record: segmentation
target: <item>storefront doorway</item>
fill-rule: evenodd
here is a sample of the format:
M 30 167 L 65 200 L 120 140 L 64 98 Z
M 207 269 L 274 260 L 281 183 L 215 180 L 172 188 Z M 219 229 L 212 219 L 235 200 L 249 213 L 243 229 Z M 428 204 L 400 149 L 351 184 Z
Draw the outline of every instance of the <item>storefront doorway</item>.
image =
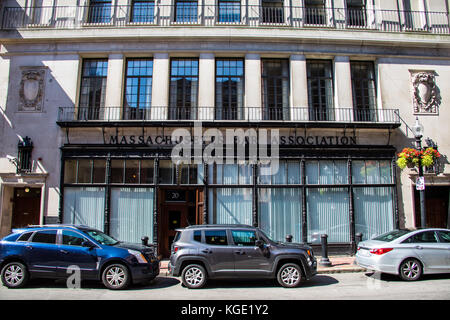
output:
M 427 227 L 444 228 L 450 228 L 450 209 L 449 204 L 450 190 L 450 186 L 427 186 L 425 189 L 426 222 Z M 420 200 L 419 191 L 415 190 L 415 214 L 416 226 L 420 228 Z
M 158 251 L 162 258 L 168 258 L 170 255 L 170 248 L 176 234 L 176 230 L 180 228 L 184 228 L 190 225 L 202 224 L 203 218 L 203 188 L 178 187 L 176 188 L 161 189 L 159 195 L 160 203 L 158 231 Z
M 30 225 L 35 225 L 39 224 L 40 220 L 41 191 L 41 189 L 39 188 L 21 187 L 23 188 L 14 188 L 13 209 L 13 213 L 11 227 L 12 229 L 17 228 L 24 227 Z

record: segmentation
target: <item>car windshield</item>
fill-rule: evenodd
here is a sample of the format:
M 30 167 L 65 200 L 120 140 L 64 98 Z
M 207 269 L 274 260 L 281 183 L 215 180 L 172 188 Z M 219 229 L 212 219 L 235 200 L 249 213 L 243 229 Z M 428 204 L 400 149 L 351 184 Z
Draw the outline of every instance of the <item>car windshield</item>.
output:
M 111 237 L 97 230 L 87 229 L 89 230 L 82 230 L 101 244 L 106 245 L 114 245 L 120 242 Z
M 395 230 L 388 232 L 378 236 L 372 239 L 372 240 L 376 240 L 380 241 L 389 242 L 394 240 L 402 236 L 411 232 L 411 230 Z

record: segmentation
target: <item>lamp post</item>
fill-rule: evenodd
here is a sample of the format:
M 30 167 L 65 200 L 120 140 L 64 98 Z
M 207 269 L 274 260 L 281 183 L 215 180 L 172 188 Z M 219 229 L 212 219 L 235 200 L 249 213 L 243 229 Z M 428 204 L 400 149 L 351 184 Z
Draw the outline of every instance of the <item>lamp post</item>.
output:
M 426 227 L 426 218 L 425 195 L 425 186 L 423 174 L 423 167 L 420 159 L 419 166 L 419 181 L 420 179 L 423 184 L 419 191 L 420 205 L 420 209 L 421 227 L 424 228 Z M 412 128 L 412 130 L 414 134 L 416 142 L 416 148 L 419 152 L 422 149 L 421 142 L 423 135 L 424 131 L 424 127 L 423 126 L 419 121 L 418 117 L 416 117 L 416 121 L 415 124 Z M 416 181 L 416 189 L 418 184 Z

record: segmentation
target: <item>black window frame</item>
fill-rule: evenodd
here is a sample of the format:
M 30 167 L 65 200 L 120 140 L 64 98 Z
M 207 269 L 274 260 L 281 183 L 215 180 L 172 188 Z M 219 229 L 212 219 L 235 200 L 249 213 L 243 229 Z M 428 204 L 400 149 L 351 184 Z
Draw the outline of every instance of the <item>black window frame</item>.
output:
M 90 0 L 89 3 L 89 8 L 87 20 L 88 23 L 110 23 L 112 20 L 112 0 Z
M 130 18 L 130 22 L 135 23 L 154 23 L 155 7 L 155 0 L 133 0 L 132 3 Z M 142 11 L 148 11 L 144 14 L 142 14 Z
M 354 121 L 368 121 L 370 122 L 377 121 L 377 91 L 376 84 L 375 67 L 372 61 L 350 61 L 351 74 L 353 109 Z M 365 74 L 362 70 L 366 70 Z
M 215 120 L 240 120 L 244 119 L 245 91 L 245 60 L 242 58 L 216 58 L 215 63 Z M 220 66 L 220 62 L 235 62 L 237 66 L 230 65 L 228 66 L 224 65 Z M 238 72 L 234 74 L 220 74 L 226 70 L 230 71 L 234 69 Z M 241 96 L 238 94 L 240 82 L 241 84 Z M 219 73 L 219 69 L 224 71 Z M 221 85 L 221 90 L 219 90 L 219 85 Z M 221 96 L 219 96 L 218 92 L 221 92 Z M 235 79 L 240 79 L 237 81 L 233 80 Z
M 289 68 L 290 66 L 289 59 L 279 58 L 281 59 L 267 58 L 263 58 L 261 61 L 261 79 L 262 85 L 261 89 L 263 110 L 263 120 L 289 120 L 290 118 L 290 72 Z M 279 74 L 271 73 L 270 72 L 271 67 L 266 66 L 269 64 L 274 64 L 279 62 Z M 283 82 L 287 80 L 287 92 L 283 93 Z
M 152 100 L 153 72 L 153 58 L 126 58 L 126 71 L 124 85 L 123 118 L 127 120 L 132 120 L 136 119 L 141 120 L 147 120 L 151 118 L 150 115 Z M 140 70 L 146 69 L 145 70 L 149 69 L 152 74 L 134 74 L 133 70 L 137 69 Z M 150 97 L 149 101 L 141 101 L 143 96 L 141 91 L 145 88 L 148 91 L 144 98 Z M 139 66 L 131 66 L 137 62 L 145 62 L 148 64 L 144 69 Z M 131 93 L 127 90 L 131 88 L 137 88 L 136 94 Z M 132 100 L 128 102 L 128 96 L 136 97 L 136 101 Z M 143 83 L 145 78 L 146 83 L 144 87 Z M 137 81 L 137 84 L 132 82 Z
M 194 120 L 197 118 L 199 82 L 199 58 L 172 58 L 170 61 L 169 96 L 169 107 L 168 120 Z M 196 70 L 195 74 L 185 74 L 187 73 L 179 74 L 178 71 L 174 74 L 174 70 L 184 70 L 182 69 L 189 70 L 187 69 Z M 181 64 L 178 66 L 173 65 L 177 62 L 183 62 L 184 66 Z M 191 67 L 185 64 L 190 61 Z
M 82 60 L 81 79 L 80 84 L 79 101 L 78 120 L 100 120 L 100 112 L 105 108 L 106 90 L 106 85 L 108 70 L 108 58 L 89 58 Z M 94 62 L 98 64 L 95 66 L 87 66 L 87 65 Z M 82 92 L 87 90 L 90 92 L 87 95 Z M 102 71 L 100 75 L 97 74 L 97 69 Z M 85 101 L 84 96 L 87 96 L 87 101 Z
M 309 111 L 309 120 L 320 121 L 333 121 L 335 118 L 334 111 L 334 72 L 332 60 L 307 60 L 306 64 L 307 72 L 308 107 Z M 323 66 L 323 72 L 320 70 L 314 70 L 318 65 Z M 331 91 L 331 95 L 327 90 L 327 82 L 329 82 L 328 86 Z M 317 74 L 320 72 L 324 73 L 321 75 Z M 329 75 L 325 74 L 329 71 Z

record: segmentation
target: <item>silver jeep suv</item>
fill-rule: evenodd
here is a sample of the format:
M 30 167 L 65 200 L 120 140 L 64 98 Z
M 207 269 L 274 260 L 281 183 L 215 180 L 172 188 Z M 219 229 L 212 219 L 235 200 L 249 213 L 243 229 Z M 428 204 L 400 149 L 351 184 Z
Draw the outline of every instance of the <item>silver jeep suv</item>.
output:
M 229 278 L 240 279 L 261 278 L 275 278 L 282 287 L 296 287 L 304 280 L 308 280 L 317 273 L 317 263 L 311 247 L 301 244 L 273 242 L 260 229 L 246 225 L 197 225 L 178 230 L 171 248 L 171 255 L 169 265 L 169 273 L 174 276 L 181 276 L 183 284 L 189 288 L 202 288 L 208 279 Z

